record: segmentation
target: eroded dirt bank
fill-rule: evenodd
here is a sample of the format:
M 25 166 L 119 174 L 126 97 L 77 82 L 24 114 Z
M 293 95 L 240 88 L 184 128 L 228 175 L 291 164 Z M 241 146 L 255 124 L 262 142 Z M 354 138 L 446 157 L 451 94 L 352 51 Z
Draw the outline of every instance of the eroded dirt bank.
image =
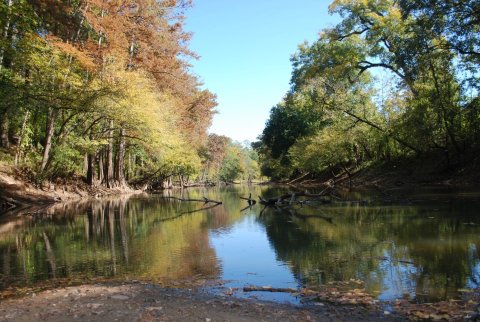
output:
M 279 304 L 250 300 L 242 300 L 227 296 L 216 296 L 210 295 L 198 289 L 180 289 L 164 288 L 153 284 L 143 283 L 128 283 L 124 284 L 100 284 L 61 288 L 28 295 L 22 298 L 4 300 L 0 302 L 0 321 L 108 321 L 246 321 L 395 321 L 407 320 L 405 316 L 384 313 L 384 311 L 370 309 L 360 306 L 341 306 L 325 303 L 298 307 L 287 304 Z
M 29 182 L 13 168 L 0 165 L 0 213 L 4 213 L 8 211 L 25 207 L 45 205 L 50 205 L 56 203 L 65 203 L 93 198 L 98 198 L 112 195 L 131 194 L 143 193 L 143 191 L 132 189 L 128 187 L 109 188 L 101 187 L 90 187 L 80 178 L 73 178 L 69 181 L 52 183 L 50 182 L 40 185 L 35 185 Z

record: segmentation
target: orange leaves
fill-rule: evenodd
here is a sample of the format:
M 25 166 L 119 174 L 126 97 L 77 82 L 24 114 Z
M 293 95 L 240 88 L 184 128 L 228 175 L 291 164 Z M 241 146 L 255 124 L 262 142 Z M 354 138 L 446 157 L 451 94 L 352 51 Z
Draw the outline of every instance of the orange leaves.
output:
M 89 54 L 89 53 L 85 51 L 80 48 L 74 46 L 69 43 L 63 41 L 59 38 L 54 36 L 47 36 L 46 39 L 52 46 L 62 51 L 62 52 L 75 58 L 82 67 L 88 70 L 95 70 L 96 66 L 93 59 Z

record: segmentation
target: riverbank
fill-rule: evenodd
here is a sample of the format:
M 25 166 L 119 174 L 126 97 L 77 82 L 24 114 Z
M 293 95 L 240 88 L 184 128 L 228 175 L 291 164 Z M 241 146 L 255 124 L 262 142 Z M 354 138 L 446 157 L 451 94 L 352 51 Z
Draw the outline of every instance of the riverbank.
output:
M 408 189 L 426 187 L 440 187 L 467 188 L 480 187 L 480 158 L 476 157 L 469 157 L 467 161 L 447 168 L 443 159 L 432 156 L 421 158 L 408 158 L 385 162 L 373 163 L 365 164 L 357 168 L 350 169 L 349 172 L 339 169 L 336 174 L 334 171 L 328 171 L 313 178 L 309 175 L 290 182 L 293 186 L 305 188 L 313 188 L 328 185 L 332 185 L 349 189 L 368 188 L 378 189 L 382 191 L 398 189 Z
M 144 193 L 143 191 L 132 189 L 128 187 L 108 188 L 100 186 L 91 187 L 84 182 L 82 178 L 76 177 L 60 182 L 53 183 L 47 182 L 40 185 L 36 185 L 28 181 L 18 170 L 13 167 L 6 165 L 0 163 L 0 211 L 4 212 L 15 209 L 35 205 L 47 205 L 62 202 L 62 203 L 91 198 L 99 198 L 111 195 Z
M 238 196 L 246 196 L 249 189 L 255 197 L 267 191 L 257 186 L 241 186 L 235 195 L 229 187 L 220 195 L 218 189 L 210 189 L 207 196 L 225 203 L 211 211 L 178 217 L 180 212 L 198 209 L 194 206 L 179 204 L 174 200 L 157 203 L 157 197 L 141 198 L 117 197 L 47 205 L 40 211 L 2 217 L 2 258 L 6 259 L 0 282 L 3 286 L 0 295 L 0 316 L 7 316 L 16 321 L 37 320 L 86 320 L 131 320 L 214 321 L 297 320 L 344 320 L 413 319 L 464 320 L 477 311 L 479 288 L 463 289 L 465 284 L 455 284 L 454 295 L 437 299 L 409 297 L 409 292 L 397 293 L 398 301 L 378 302 L 377 293 L 360 281 L 352 279 L 352 287 L 340 288 L 345 281 L 326 280 L 320 285 L 310 285 L 311 289 L 295 289 L 288 296 L 314 300 L 301 307 L 260 301 L 265 292 L 259 294 L 257 288 L 247 294 L 245 286 L 285 286 L 267 278 L 278 273 L 276 266 L 260 260 L 256 252 L 263 248 L 258 238 L 241 238 L 237 247 L 214 248 L 214 239 L 221 246 L 234 235 L 239 222 L 256 222 L 254 226 L 246 225 L 244 233 L 266 229 L 265 245 L 286 262 L 306 263 L 315 270 L 299 265 L 291 268 L 306 272 L 305 276 L 328 276 L 331 265 L 323 258 L 329 258 L 326 252 L 320 253 L 317 245 L 326 238 L 328 243 L 353 250 L 340 253 L 334 248 L 335 256 L 330 259 L 334 269 L 344 273 L 348 267 L 378 267 L 382 269 L 358 271 L 361 276 L 370 276 L 385 269 L 409 269 L 426 267 L 430 275 L 423 277 L 433 281 L 461 270 L 468 262 L 464 256 L 452 257 L 450 247 L 444 252 L 433 250 L 440 262 L 455 263 L 449 270 L 437 272 L 430 258 L 431 249 L 412 257 L 404 253 L 390 253 L 386 258 L 384 250 L 405 248 L 401 238 L 414 246 L 419 244 L 410 236 L 417 236 L 419 231 L 431 236 L 424 226 L 416 230 L 413 224 L 409 225 L 410 235 L 394 235 L 404 227 L 402 222 L 389 228 L 391 221 L 376 215 L 370 226 L 366 215 L 348 225 L 348 212 L 315 218 L 288 218 L 277 212 L 268 212 L 260 216 L 261 207 L 257 205 L 252 212 L 241 215 L 240 207 L 247 206 Z M 440 236 L 444 239 L 461 241 L 461 246 L 454 249 L 460 253 L 476 240 L 476 219 L 458 216 L 455 230 L 464 234 Z M 224 253 L 247 254 L 236 258 L 236 263 L 260 262 L 260 264 L 241 267 L 239 275 L 219 275 L 219 269 L 232 272 Z M 429 216 L 427 226 L 452 227 L 440 220 L 442 208 L 434 213 L 419 213 L 418 218 Z M 388 292 L 390 286 L 380 280 L 378 290 Z M 414 285 L 422 276 L 409 276 L 407 281 Z M 241 284 L 223 284 L 221 279 L 238 280 Z M 360 236 L 350 244 L 345 236 Z M 372 230 L 375 225 L 387 234 L 379 237 L 379 230 Z M 445 300 L 431 305 L 415 303 Z M 286 253 L 282 246 L 295 244 Z M 451 280 L 465 280 L 471 273 Z M 223 232 L 224 238 L 218 239 L 217 231 Z M 384 217 L 391 217 L 396 214 L 388 211 Z M 298 259 L 299 252 L 310 255 Z M 309 244 L 300 244 L 296 240 L 306 240 Z M 272 316 L 277 310 L 285 313 Z M 411 207 L 407 213 L 416 214 Z M 434 247 L 445 245 L 442 241 Z M 238 298 L 251 297 L 248 301 Z M 194 188 L 187 193 L 196 193 Z M 476 215 L 476 206 L 471 212 Z M 83 295 L 74 297 L 75 292 Z M 122 312 L 119 318 L 115 312 Z
M 247 299 L 236 298 L 228 292 L 222 295 L 215 295 L 199 287 L 172 288 L 144 282 L 133 281 L 122 283 L 104 283 L 56 288 L 0 301 L 0 321 L 100 321 L 257 321 L 405 321 L 409 320 L 454 321 L 477 321 L 479 313 L 471 301 L 466 302 L 454 301 L 431 304 L 413 304 L 403 301 L 373 305 L 358 304 L 346 304 L 333 301 L 307 301 L 301 305 L 261 301 L 255 298 Z
M 252 300 L 239 299 L 229 296 L 214 296 L 196 288 L 185 289 L 160 287 L 154 284 L 136 282 L 120 284 L 97 284 L 62 288 L 30 294 L 25 297 L 0 301 L 0 321 L 116 321 L 256 321 L 365 321 L 401 321 L 407 319 L 405 315 L 395 314 L 378 309 L 371 309 L 361 306 L 320 303 L 302 306 L 297 306 Z

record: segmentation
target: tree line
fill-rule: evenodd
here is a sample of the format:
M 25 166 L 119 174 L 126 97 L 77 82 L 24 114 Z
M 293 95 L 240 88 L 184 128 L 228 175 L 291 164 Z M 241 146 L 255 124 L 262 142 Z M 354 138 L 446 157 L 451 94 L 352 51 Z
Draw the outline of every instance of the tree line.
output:
M 378 1 L 334 0 L 329 7 L 330 13 L 340 15 L 341 21 L 332 28 L 322 29 L 316 42 L 301 44 L 291 59 L 293 68 L 290 89 L 281 102 L 272 108 L 264 130 L 254 146 L 260 155 L 263 174 L 277 179 L 288 178 L 305 172 L 318 173 L 337 169 L 346 172 L 372 163 L 391 160 L 434 157 L 441 169 L 453 169 L 471 159 L 480 146 L 480 110 L 479 87 L 480 43 L 480 3 L 472 0 L 433 1 L 383 0 Z
M 191 72 L 190 61 L 199 57 L 187 47 L 191 35 L 183 29 L 184 13 L 191 4 L 190 0 L 146 0 L 124 1 L 86 0 L 1 0 L 0 5 L 0 149 L 2 159 L 8 159 L 24 171 L 34 181 L 39 182 L 83 174 L 88 184 L 122 188 L 129 182 L 143 182 L 175 175 L 194 176 L 199 174 L 207 161 L 202 156 L 209 140 L 207 131 L 215 112 L 216 96 L 202 87 L 196 75 Z

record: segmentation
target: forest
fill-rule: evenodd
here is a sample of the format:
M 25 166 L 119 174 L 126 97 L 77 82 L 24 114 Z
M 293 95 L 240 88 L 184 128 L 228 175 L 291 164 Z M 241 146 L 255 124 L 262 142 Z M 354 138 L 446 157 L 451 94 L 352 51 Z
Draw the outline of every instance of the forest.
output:
M 291 58 L 293 68 L 289 90 L 282 101 L 272 108 L 264 130 L 254 147 L 259 152 L 262 174 L 277 179 L 287 179 L 307 174 L 336 173 L 347 173 L 395 160 L 410 164 L 417 162 L 430 164 L 433 171 L 457 171 L 467 164 L 478 163 L 480 132 L 479 68 L 480 64 L 480 2 L 471 0 L 434 1 L 388 0 L 334 0 L 329 7 L 329 12 L 342 18 L 334 27 L 321 30 L 316 41 L 302 44 Z
M 74 1 L 32 0 L 4 0 L 0 4 L 0 162 L 15 165 L 31 182 L 38 183 L 82 177 L 91 186 L 118 187 L 149 185 L 170 186 L 173 179 L 187 185 L 188 181 L 231 181 L 238 179 L 252 180 L 259 173 L 255 153 L 251 149 L 222 136 L 209 135 L 207 130 L 216 111 L 216 95 L 206 90 L 191 69 L 191 61 L 199 57 L 188 48 L 191 34 L 184 30 L 184 12 L 192 5 L 190 0 L 164 0 L 110 1 L 96 0 Z
M 457 171 L 467 164 L 476 164 L 480 138 L 479 66 L 480 62 L 480 5 L 474 0 L 435 1 L 383 0 L 378 1 L 336 0 L 329 5 L 329 12 L 342 18 L 337 25 L 320 31 L 317 41 L 301 44 L 291 58 L 292 70 L 290 88 L 281 102 L 272 108 L 263 132 L 252 146 L 235 142 L 227 137 L 208 133 L 217 104 L 215 95 L 206 89 L 192 70 L 191 61 L 200 58 L 188 48 L 191 34 L 184 30 L 185 11 L 192 5 L 190 0 L 147 0 L 115 2 L 99 0 L 69 1 L 37 0 L 5 0 L 0 3 L 0 162 L 15 166 L 31 181 L 37 183 L 82 177 L 89 186 L 121 187 L 132 186 L 171 187 L 174 181 L 186 186 L 194 182 L 212 183 L 217 181 L 254 180 L 263 176 L 278 180 L 325 173 L 350 173 L 386 162 L 402 160 L 407 164 L 419 161 L 428 164 L 433 171 Z

